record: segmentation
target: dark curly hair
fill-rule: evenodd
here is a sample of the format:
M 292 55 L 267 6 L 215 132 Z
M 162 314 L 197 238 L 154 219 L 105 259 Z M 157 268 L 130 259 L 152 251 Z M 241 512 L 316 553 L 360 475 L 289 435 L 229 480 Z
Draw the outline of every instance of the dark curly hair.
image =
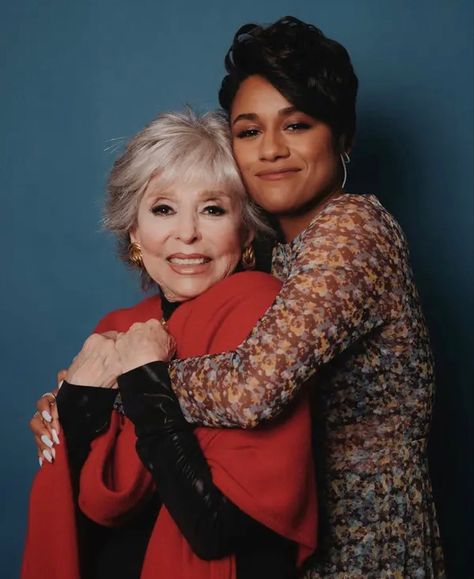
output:
M 290 16 L 287 16 L 266 27 L 253 24 L 247 24 L 241 27 L 234 36 L 233 43 L 225 58 L 225 66 L 228 74 L 223 79 L 219 93 L 219 100 L 223 109 L 229 113 L 240 84 L 250 75 L 260 75 L 268 81 L 290 102 L 298 109 L 311 116 L 328 124 L 337 138 L 344 135 L 346 147 L 351 144 L 355 129 L 355 107 L 358 81 L 353 69 L 349 55 L 345 48 L 337 42 L 326 37 L 318 28 Z

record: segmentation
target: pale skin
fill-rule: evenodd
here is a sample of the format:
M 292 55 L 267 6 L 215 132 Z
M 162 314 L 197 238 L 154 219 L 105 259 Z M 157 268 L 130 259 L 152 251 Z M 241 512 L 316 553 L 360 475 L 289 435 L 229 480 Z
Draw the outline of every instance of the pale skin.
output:
M 152 179 L 140 202 L 135 226 L 129 231 L 131 240 L 141 244 L 144 267 L 170 301 L 183 301 L 195 297 L 234 271 L 240 259 L 243 247 L 251 241 L 253 234 L 242 230 L 240 206 L 232 194 L 214 183 L 179 183 L 161 192 L 158 177 Z M 135 323 L 124 333 L 110 332 L 90 335 L 68 369 L 58 373 L 58 383 L 63 380 L 75 385 L 117 389 L 117 376 L 135 368 L 154 361 L 169 361 L 175 353 L 175 340 L 164 330 L 160 321 L 153 319 L 143 323 Z M 35 437 L 40 465 L 44 460 L 54 462 L 54 445 L 59 443 L 60 424 L 54 396 L 47 395 L 40 398 L 37 403 L 37 411 L 29 423 Z

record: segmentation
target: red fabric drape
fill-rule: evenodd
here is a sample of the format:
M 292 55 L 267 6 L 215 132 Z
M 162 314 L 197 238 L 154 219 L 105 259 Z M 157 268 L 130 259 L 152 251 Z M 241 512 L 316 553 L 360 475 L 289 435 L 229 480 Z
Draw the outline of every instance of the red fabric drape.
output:
M 314 550 L 316 543 L 316 499 L 311 447 L 309 407 L 305 398 L 300 400 L 284 418 L 253 431 L 199 428 L 195 431 L 212 472 L 215 483 L 233 502 L 255 519 L 298 544 L 298 558 L 300 563 Z M 197 298 L 180 306 L 169 321 L 170 332 L 176 337 L 179 357 L 197 356 L 233 349 L 243 340 L 274 299 L 281 284 L 269 275 L 254 272 L 237 274 L 224 280 Z M 34 480 L 30 503 L 30 518 L 21 579 L 72 579 L 79 577 L 74 519 L 73 497 L 70 488 L 64 441 L 59 447 L 55 464 L 43 466 Z M 135 439 L 131 423 L 114 412 L 109 431 L 94 441 L 90 454 L 82 470 L 79 503 L 85 514 L 101 525 L 118 525 L 139 508 L 153 490 L 151 477 L 141 464 L 134 450 Z M 211 561 L 203 561 L 194 554 L 164 506 L 158 517 L 149 542 L 141 575 L 142 579 L 172 578 L 177 579 L 235 579 L 235 560 L 233 556 Z M 109 330 L 126 331 L 132 323 L 162 316 L 158 297 L 146 299 L 135 307 L 111 313 L 97 327 L 98 332 Z M 59 536 L 51 531 L 51 525 L 61 533 L 60 545 L 49 538 Z

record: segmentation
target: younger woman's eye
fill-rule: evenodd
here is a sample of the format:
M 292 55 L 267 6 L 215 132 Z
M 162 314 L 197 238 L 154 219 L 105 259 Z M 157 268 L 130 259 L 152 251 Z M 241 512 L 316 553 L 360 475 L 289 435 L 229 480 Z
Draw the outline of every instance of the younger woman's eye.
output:
M 203 208 L 203 213 L 210 215 L 217 216 L 225 215 L 226 211 L 223 207 L 216 205 L 210 205 Z
M 306 122 L 294 122 L 296 123 L 291 123 L 286 126 L 286 129 L 291 131 L 306 130 L 312 127 L 311 126 L 310 124 Z
M 259 134 L 259 130 L 255 128 L 246 128 L 248 129 L 243 129 L 237 132 L 236 135 L 237 138 L 242 139 L 256 136 Z
M 151 212 L 155 215 L 167 216 L 173 214 L 174 212 L 173 208 L 171 206 L 164 204 L 157 204 L 151 208 Z

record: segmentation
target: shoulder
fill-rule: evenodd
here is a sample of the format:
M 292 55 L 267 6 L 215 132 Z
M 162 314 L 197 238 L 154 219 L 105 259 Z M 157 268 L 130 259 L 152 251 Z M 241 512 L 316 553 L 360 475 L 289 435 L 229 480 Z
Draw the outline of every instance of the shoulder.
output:
M 269 301 L 271 303 L 281 287 L 281 282 L 276 278 L 268 273 L 252 271 L 250 272 L 242 272 L 236 273 L 220 281 L 196 299 L 202 302 L 215 303 L 216 299 L 219 304 L 228 303 L 246 305 L 252 303 L 256 304 Z
M 162 314 L 160 297 L 158 295 L 154 295 L 143 300 L 133 306 L 125 308 L 118 309 L 108 313 L 98 323 L 94 331 L 96 333 L 101 333 L 112 330 L 117 331 L 127 331 L 130 326 L 136 322 L 144 322 L 154 317 L 161 318 Z
M 310 228 L 313 234 L 328 230 L 336 230 L 348 232 L 354 232 L 363 235 L 371 235 L 378 231 L 381 234 L 393 234 L 394 230 L 400 231 L 400 227 L 394 217 L 388 212 L 374 195 L 343 194 L 335 199 L 325 207 L 313 222 Z
M 406 246 L 406 241 L 403 233 L 395 218 L 385 209 L 374 195 L 363 195 L 343 194 L 326 206 L 307 229 L 301 241 L 301 250 L 320 256 L 323 261 L 327 253 L 339 252 L 343 259 L 345 255 L 348 259 L 356 257 L 362 260 L 375 258 L 384 262 L 393 253 L 405 252 Z
M 268 274 L 260 272 L 242 272 L 230 276 L 222 280 L 194 299 L 181 305 L 172 316 L 169 325 L 171 331 L 177 339 L 179 358 L 229 350 L 238 346 L 247 336 L 253 327 L 274 301 L 281 287 L 280 281 Z

